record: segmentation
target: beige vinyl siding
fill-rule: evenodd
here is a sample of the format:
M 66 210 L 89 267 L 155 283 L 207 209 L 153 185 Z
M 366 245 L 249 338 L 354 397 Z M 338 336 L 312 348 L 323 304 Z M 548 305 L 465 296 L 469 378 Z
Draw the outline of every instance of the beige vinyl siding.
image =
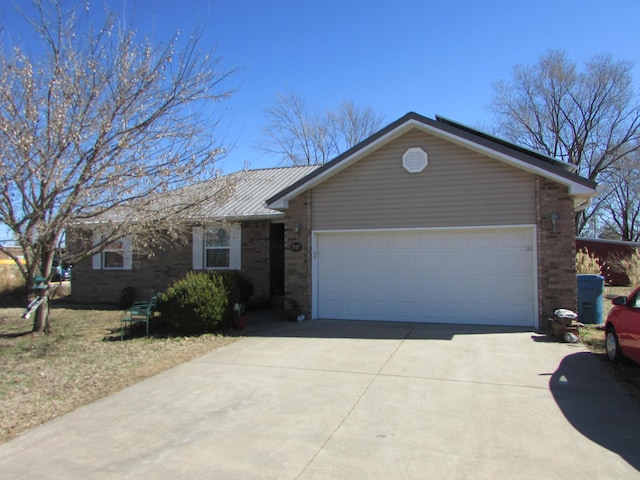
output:
M 312 190 L 312 226 L 313 230 L 392 228 L 414 228 L 535 224 L 535 179 L 534 175 L 420 131 L 414 130 L 402 136 L 335 175 Z M 410 147 L 420 147 L 428 153 L 428 165 L 422 173 L 410 174 L 402 168 L 402 156 Z

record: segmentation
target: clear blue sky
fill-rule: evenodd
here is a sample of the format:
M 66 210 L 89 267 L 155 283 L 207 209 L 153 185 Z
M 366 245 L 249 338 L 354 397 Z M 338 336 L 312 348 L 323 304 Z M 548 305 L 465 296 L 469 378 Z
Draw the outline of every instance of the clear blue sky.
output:
M 276 92 L 292 91 L 304 97 L 309 104 L 321 109 L 335 108 L 342 99 L 369 105 L 384 116 L 388 124 L 411 110 L 431 118 L 438 114 L 472 126 L 490 125 L 492 119 L 486 107 L 491 99 L 493 82 L 508 78 L 515 64 L 531 64 L 550 48 L 565 50 L 570 58 L 580 63 L 595 53 L 610 53 L 616 58 L 636 62 L 634 73 L 636 85 L 640 85 L 640 0 L 535 0 L 527 1 L 501 0 L 399 0 L 391 1 L 369 0 L 278 1 L 272 0 L 92 0 L 93 7 L 99 9 L 103 1 L 126 18 L 127 25 L 159 41 L 165 41 L 178 29 L 185 35 L 197 28 L 203 31 L 203 46 L 216 48 L 226 68 L 240 68 L 229 85 L 239 90 L 221 105 L 222 116 L 218 132 L 227 146 L 234 146 L 222 165 L 226 173 L 240 169 L 246 164 L 253 168 L 276 166 L 280 159 L 267 156 L 253 147 L 260 139 L 265 109 L 270 105 Z M 0 22 L 5 29 L 0 38 L 16 40 L 22 34 L 20 22 L 15 21 L 14 4 L 25 5 L 27 0 L 5 1 L 0 6 Z
M 572 59 L 580 63 L 595 53 L 610 53 L 616 58 L 636 62 L 635 83 L 640 86 L 640 0 L 546 0 L 530 1 L 498 0 L 472 1 L 399 0 L 393 1 L 367 0 L 280 1 L 268 0 L 103 0 L 115 11 L 126 17 L 127 25 L 159 41 L 166 41 L 177 29 L 186 35 L 196 28 L 203 31 L 202 45 L 215 47 L 224 60 L 224 67 L 240 69 L 228 85 L 239 87 L 234 96 L 221 105 L 222 118 L 218 132 L 227 146 L 234 146 L 222 165 L 227 173 L 242 168 L 245 162 L 254 168 L 277 165 L 279 160 L 254 149 L 265 121 L 263 111 L 270 105 L 276 92 L 293 91 L 305 98 L 309 104 L 321 109 L 335 108 L 342 99 L 369 105 L 384 116 L 388 124 L 411 110 L 432 118 L 437 114 L 473 126 L 488 125 L 492 120 L 486 107 L 491 99 L 493 82 L 508 78 L 516 63 L 531 64 L 550 48 L 564 49 Z M 0 20 L 13 40 L 20 35 L 19 22 L 12 21 L 16 4 L 24 5 L 27 0 L 5 1 L 0 8 Z M 102 0 L 93 0 L 93 8 L 100 9 Z

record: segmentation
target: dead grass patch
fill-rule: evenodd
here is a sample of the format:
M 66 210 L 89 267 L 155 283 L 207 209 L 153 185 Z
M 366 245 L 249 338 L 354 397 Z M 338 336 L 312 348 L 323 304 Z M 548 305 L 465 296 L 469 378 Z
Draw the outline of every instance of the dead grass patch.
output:
M 0 443 L 26 430 L 85 405 L 158 373 L 224 345 L 234 342 L 238 337 L 216 334 L 210 334 L 193 337 L 175 337 L 164 334 L 145 338 L 143 334 L 119 341 L 120 311 L 111 309 L 66 307 L 54 306 L 51 310 L 52 335 L 30 334 L 32 323 L 20 317 L 24 309 L 14 308 L 0 309 Z

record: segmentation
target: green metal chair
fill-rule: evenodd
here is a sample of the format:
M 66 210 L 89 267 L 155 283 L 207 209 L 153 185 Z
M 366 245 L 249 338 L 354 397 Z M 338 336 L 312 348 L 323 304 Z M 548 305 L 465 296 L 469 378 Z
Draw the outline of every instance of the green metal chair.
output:
M 144 322 L 146 327 L 146 336 L 149 337 L 149 322 L 153 317 L 156 309 L 159 293 L 155 293 L 148 302 L 137 302 L 132 305 L 123 311 L 121 318 L 121 328 L 120 332 L 121 340 L 122 341 L 124 337 L 124 333 L 125 325 L 131 325 L 135 323 L 140 323 Z

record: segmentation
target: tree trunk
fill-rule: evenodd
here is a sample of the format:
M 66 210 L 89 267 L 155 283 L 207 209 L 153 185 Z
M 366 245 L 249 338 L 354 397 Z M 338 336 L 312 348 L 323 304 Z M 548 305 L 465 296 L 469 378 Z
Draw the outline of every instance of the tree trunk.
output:
M 34 321 L 32 332 L 37 333 L 43 333 L 47 334 L 51 333 L 49 321 L 49 304 L 48 293 L 44 293 L 44 300 L 35 312 Z

